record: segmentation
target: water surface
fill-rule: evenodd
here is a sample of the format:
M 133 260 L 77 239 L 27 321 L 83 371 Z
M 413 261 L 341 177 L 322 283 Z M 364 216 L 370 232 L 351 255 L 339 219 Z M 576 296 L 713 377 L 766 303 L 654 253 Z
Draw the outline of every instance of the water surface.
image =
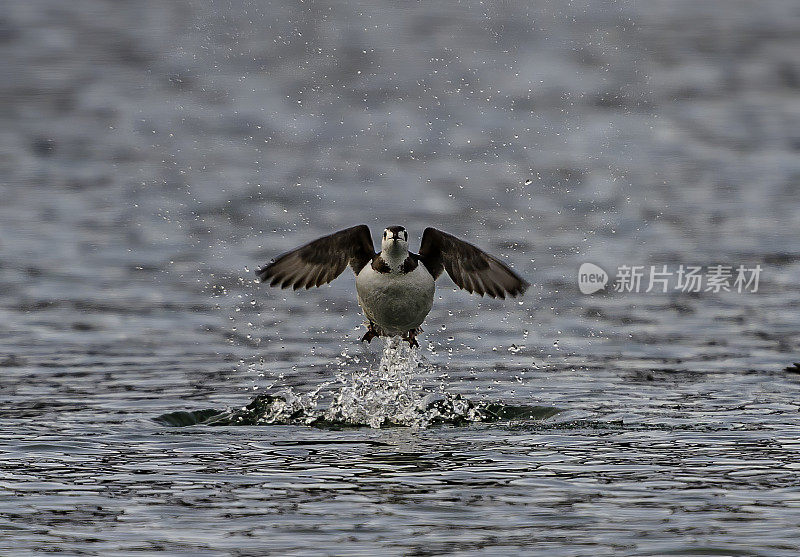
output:
M 798 149 L 800 145 L 800 13 L 795 2 L 590 2 L 421 4 L 225 2 L 10 1 L 0 17 L 0 336 L 0 552 L 7 554 L 340 554 L 797 555 L 800 550 L 798 373 L 784 370 L 799 359 Z M 328 287 L 296 294 L 253 284 L 253 269 L 276 254 L 325 233 L 364 221 L 377 233 L 386 225 L 405 224 L 414 248 L 425 225 L 440 226 L 498 254 L 533 283 L 522 304 L 469 297 L 443 278 L 414 364 L 388 382 L 379 379 L 382 344 L 362 345 L 352 276 L 346 274 Z M 576 268 L 586 260 L 601 265 L 763 265 L 758 293 L 580 294 L 575 283 Z M 497 419 L 418 420 L 421 400 L 423 416 L 438 401 L 461 401 L 452 416 L 493 408 Z M 275 413 L 274 401 L 300 405 L 303 412 Z

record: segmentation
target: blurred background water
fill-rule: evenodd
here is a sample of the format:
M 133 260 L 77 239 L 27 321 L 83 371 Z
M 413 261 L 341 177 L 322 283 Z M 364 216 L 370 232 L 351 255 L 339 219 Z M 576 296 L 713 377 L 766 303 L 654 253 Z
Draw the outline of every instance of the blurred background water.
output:
M 800 547 L 798 376 L 783 369 L 799 359 L 800 5 L 796 1 L 347 2 L 8 0 L 0 8 L 0 422 L 0 551 L 9 554 L 332 554 L 519 554 L 522 550 L 553 555 L 796 555 Z M 360 319 L 350 274 L 319 290 L 292 293 L 254 285 L 252 270 L 276 254 L 331 231 L 364 222 L 377 234 L 387 224 L 405 224 L 414 250 L 425 225 L 443 227 L 499 255 L 533 283 L 522 304 L 469 297 L 443 278 L 423 336 L 418 382 L 478 402 L 557 409 L 530 419 L 425 428 L 316 428 L 303 425 L 171 427 L 157 416 L 183 411 L 240 409 L 261 393 L 288 392 L 301 397 L 377 365 L 381 346 L 358 344 Z M 577 268 L 588 260 L 612 273 L 620 265 L 762 265 L 758 293 L 578 293 Z

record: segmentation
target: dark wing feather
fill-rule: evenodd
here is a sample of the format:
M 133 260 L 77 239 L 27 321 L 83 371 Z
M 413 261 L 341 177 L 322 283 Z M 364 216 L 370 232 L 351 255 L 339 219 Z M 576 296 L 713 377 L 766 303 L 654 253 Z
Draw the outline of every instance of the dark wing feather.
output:
M 320 238 L 279 256 L 256 272 L 260 282 L 269 282 L 270 286 L 291 287 L 295 290 L 302 287 L 307 288 L 327 284 L 340 275 L 349 264 L 356 274 L 374 258 L 375 252 L 369 228 L 365 225 L 359 225 Z
M 436 280 L 445 269 L 457 286 L 471 293 L 504 299 L 508 295 L 514 297 L 525 292 L 529 284 L 501 261 L 475 246 L 447 233 L 428 227 L 423 233 L 419 256 L 425 266 Z

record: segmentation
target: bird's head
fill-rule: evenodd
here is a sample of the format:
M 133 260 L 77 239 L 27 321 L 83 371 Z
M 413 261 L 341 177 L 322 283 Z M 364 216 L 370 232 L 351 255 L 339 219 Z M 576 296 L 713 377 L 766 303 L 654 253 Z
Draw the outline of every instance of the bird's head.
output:
M 383 233 L 381 247 L 383 253 L 398 255 L 407 253 L 408 249 L 408 234 L 404 227 L 400 226 L 390 226 L 385 229 Z

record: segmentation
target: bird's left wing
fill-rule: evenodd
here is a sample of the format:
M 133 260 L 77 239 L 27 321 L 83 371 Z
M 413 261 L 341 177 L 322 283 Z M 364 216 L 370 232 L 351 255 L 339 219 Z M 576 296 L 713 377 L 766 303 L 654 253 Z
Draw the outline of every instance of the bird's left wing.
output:
M 529 284 L 501 261 L 477 247 L 445 232 L 429 227 L 423 233 L 419 255 L 422 262 L 436 280 L 445 269 L 457 286 L 470 292 L 504 299 L 508 295 L 514 297 L 524 293 Z
M 291 287 L 296 290 L 302 287 L 307 289 L 313 286 L 317 287 L 330 282 L 341 274 L 349 263 L 356 274 L 373 259 L 375 253 L 370 231 L 367 225 L 358 225 L 317 239 L 307 244 L 279 256 L 256 272 L 260 282 L 269 282 L 270 286 Z

